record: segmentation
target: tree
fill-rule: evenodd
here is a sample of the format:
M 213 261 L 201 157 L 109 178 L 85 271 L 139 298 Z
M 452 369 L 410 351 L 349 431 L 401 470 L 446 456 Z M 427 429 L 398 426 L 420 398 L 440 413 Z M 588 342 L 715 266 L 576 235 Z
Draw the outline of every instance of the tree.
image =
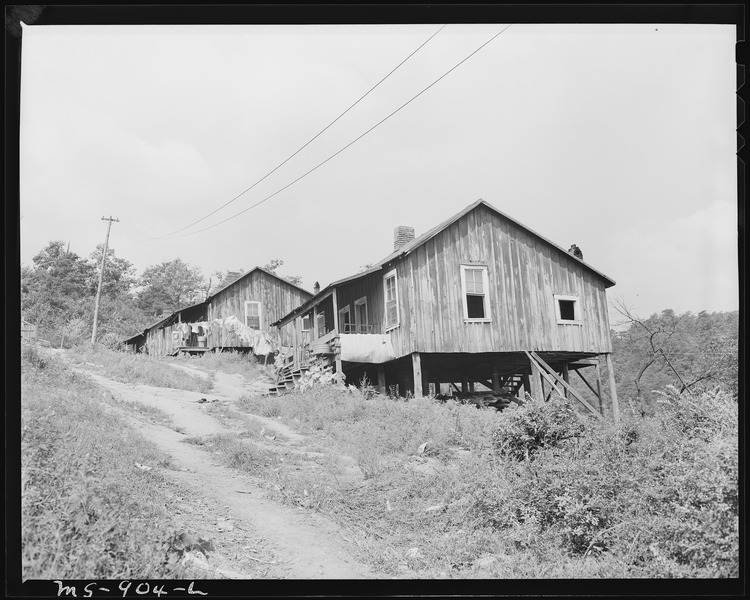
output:
M 672 384 L 681 392 L 693 393 L 717 386 L 736 395 L 738 376 L 738 313 L 708 313 L 704 311 L 695 316 L 689 312 L 678 315 L 670 308 L 645 319 L 637 316 L 619 301 L 614 308 L 625 317 L 627 329 L 612 333 L 613 353 L 620 395 L 627 399 L 633 410 L 638 410 L 643 416 L 651 411 L 658 397 L 657 391 Z
M 140 279 L 141 289 L 138 294 L 138 307 L 151 316 L 155 317 L 167 312 L 171 313 L 198 301 L 205 284 L 203 277 L 199 269 L 191 266 L 178 259 L 149 267 L 143 273 Z
M 129 294 L 135 285 L 136 281 L 135 269 L 129 261 L 115 256 L 115 252 L 113 248 L 108 248 L 103 281 L 102 282 L 102 296 L 108 296 L 114 298 L 125 296 Z M 95 251 L 89 256 L 96 269 L 96 275 L 91 282 L 91 293 L 95 295 L 98 285 L 98 273 L 101 266 L 102 255 L 104 246 L 103 244 L 98 244 Z
M 64 241 L 51 241 L 32 259 L 34 267 L 24 266 L 21 271 L 21 307 L 24 318 L 36 324 L 38 329 L 49 328 L 58 329 L 64 320 L 86 315 L 89 309 L 86 299 L 90 294 L 90 281 L 96 276 L 96 269 L 92 264 L 66 249 Z
M 272 259 L 270 262 L 262 267 L 263 269 L 280 277 L 285 280 L 294 285 L 300 286 L 302 282 L 302 277 L 297 275 L 291 276 L 287 276 L 276 273 L 276 269 L 283 265 L 284 261 L 280 259 Z

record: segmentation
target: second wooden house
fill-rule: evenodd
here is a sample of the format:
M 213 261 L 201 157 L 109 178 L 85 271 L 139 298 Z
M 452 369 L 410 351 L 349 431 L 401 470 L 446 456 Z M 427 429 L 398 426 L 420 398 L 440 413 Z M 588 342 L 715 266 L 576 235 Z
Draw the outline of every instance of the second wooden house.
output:
M 213 350 L 250 350 L 259 355 L 266 355 L 281 347 L 291 344 L 291 338 L 271 324 L 311 298 L 312 294 L 300 287 L 260 267 L 255 267 L 225 284 L 201 302 L 181 309 L 161 318 L 142 333 L 124 341 L 134 349 L 142 348 L 151 355 L 160 356 L 172 355 L 182 352 L 195 354 Z

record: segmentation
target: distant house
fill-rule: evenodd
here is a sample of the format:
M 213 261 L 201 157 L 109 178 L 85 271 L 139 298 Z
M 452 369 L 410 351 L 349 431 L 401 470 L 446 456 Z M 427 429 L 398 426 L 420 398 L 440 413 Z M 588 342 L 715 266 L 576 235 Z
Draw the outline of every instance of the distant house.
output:
M 271 324 L 313 296 L 309 292 L 262 268 L 256 267 L 246 273 L 237 275 L 203 301 L 181 309 L 161 318 L 143 332 L 124 341 L 132 351 L 144 351 L 157 356 L 173 355 L 180 352 L 199 353 L 214 349 L 252 350 L 257 354 L 266 354 L 281 346 L 292 343 Z
M 287 373 L 298 373 L 314 364 L 330 364 L 352 384 L 365 377 L 383 390 L 420 395 L 432 390 L 452 389 L 467 396 L 483 387 L 495 394 L 519 398 L 523 389 L 535 397 L 554 391 L 579 398 L 594 413 L 601 409 L 588 404 L 570 384 L 570 372 L 596 368 L 596 382 L 580 373 L 582 381 L 602 400 L 598 356 L 610 357 L 611 347 L 606 291 L 615 282 L 569 252 L 480 200 L 415 239 L 413 229 L 400 227 L 395 230 L 394 251 L 365 271 L 334 282 L 278 320 L 276 324 L 292 345 Z

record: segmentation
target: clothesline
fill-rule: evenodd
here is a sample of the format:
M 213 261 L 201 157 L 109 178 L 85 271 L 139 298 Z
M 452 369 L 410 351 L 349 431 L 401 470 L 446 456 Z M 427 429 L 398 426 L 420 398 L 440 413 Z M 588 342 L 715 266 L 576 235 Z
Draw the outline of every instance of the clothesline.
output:
M 211 321 L 185 322 L 177 324 L 175 331 L 179 331 L 182 335 L 183 339 L 189 338 L 190 334 L 194 333 L 198 335 L 208 335 L 211 328 L 217 326 L 237 335 L 243 341 L 253 348 L 253 353 L 260 356 L 270 354 L 276 350 L 276 345 L 271 337 L 266 333 L 248 326 L 234 316 L 230 316 L 223 319 L 215 319 Z

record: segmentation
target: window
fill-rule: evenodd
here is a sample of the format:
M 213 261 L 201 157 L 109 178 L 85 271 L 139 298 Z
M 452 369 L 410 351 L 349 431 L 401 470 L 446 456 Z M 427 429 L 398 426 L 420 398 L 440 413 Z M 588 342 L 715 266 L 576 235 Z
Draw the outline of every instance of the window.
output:
M 350 306 L 348 305 L 343 308 L 339 310 L 339 321 L 338 323 L 340 332 L 349 333 L 352 331 L 351 317 L 350 310 Z
M 461 265 L 461 279 L 463 294 L 463 298 L 464 320 L 472 322 L 486 322 L 491 321 L 490 314 L 489 293 L 488 270 L 488 266 Z
M 309 331 L 311 328 L 311 316 L 309 315 L 305 315 L 302 319 L 302 330 L 305 331 Z
M 327 333 L 326 324 L 326 317 L 325 312 L 321 312 L 316 315 L 317 338 L 321 337 Z
M 357 333 L 369 333 L 370 329 L 368 318 L 367 299 L 365 296 L 355 301 L 354 305 L 355 311 L 355 329 Z
M 396 275 L 396 270 L 392 270 L 384 276 L 385 313 L 385 330 L 387 331 L 396 327 L 399 325 L 399 318 L 398 295 Z
M 554 294 L 557 324 L 582 324 L 581 319 L 579 301 L 577 296 L 573 296 Z
M 256 301 L 245 301 L 245 325 L 255 329 L 261 329 L 262 324 L 261 319 L 261 303 Z

